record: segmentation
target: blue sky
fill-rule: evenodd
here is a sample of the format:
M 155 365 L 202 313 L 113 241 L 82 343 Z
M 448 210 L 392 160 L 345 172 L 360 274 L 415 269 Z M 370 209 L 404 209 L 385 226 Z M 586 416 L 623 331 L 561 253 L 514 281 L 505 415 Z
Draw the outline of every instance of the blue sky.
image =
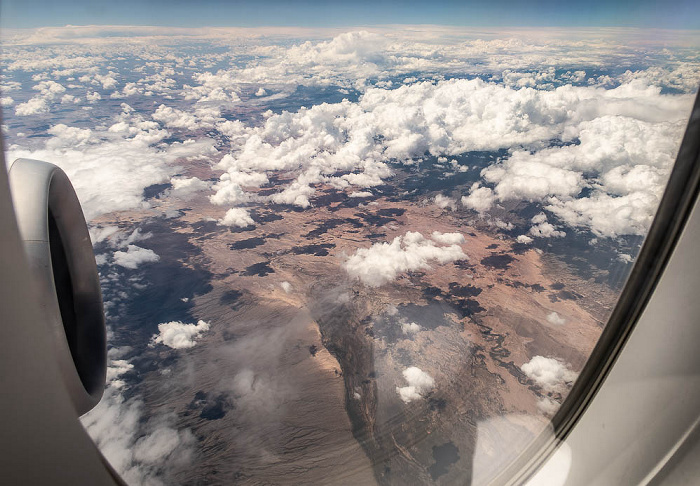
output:
M 192 2 L 180 0 L 124 1 L 82 0 L 61 1 L 49 0 L 3 0 L 0 4 L 0 25 L 5 28 L 100 24 L 123 25 L 153 25 L 187 27 L 218 26 L 279 26 L 334 27 L 391 24 L 427 24 L 460 25 L 476 27 L 538 27 L 623 26 L 696 29 L 700 28 L 700 3 L 696 0 L 665 1 L 655 0 L 619 1 L 605 0 L 559 0 L 531 1 L 501 0 L 463 1 L 367 0 L 336 2 L 313 0 L 292 1 L 268 0 L 247 1 L 203 0 Z

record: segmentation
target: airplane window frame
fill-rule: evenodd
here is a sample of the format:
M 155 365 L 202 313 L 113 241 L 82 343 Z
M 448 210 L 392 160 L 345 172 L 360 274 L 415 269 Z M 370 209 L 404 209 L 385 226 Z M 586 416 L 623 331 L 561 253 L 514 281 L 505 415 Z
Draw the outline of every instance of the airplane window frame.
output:
M 512 485 L 524 483 L 538 471 L 574 429 L 606 379 L 644 311 L 672 255 L 700 194 L 700 91 L 699 87 L 679 150 L 660 203 L 633 267 L 601 335 L 568 395 L 550 421 L 553 429 L 544 431 L 505 469 L 489 484 Z

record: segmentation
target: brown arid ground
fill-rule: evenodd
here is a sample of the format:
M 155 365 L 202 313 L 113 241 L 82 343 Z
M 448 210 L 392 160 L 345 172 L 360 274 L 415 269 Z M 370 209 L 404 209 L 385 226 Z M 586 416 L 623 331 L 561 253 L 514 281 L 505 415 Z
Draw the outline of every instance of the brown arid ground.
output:
M 150 351 L 165 364 L 144 376 L 145 404 L 152 412 L 175 414 L 181 427 L 189 427 L 200 441 L 195 467 L 185 469 L 178 479 L 187 484 L 201 481 L 243 484 L 461 484 L 484 481 L 548 424 L 548 412 L 541 403 L 561 403 L 569 387 L 545 391 L 520 370 L 533 356 L 555 357 L 576 372 L 581 370 L 602 329 L 615 295 L 607 287 L 580 279 L 555 257 L 516 243 L 463 210 L 443 210 L 431 204 L 373 198 L 364 203 L 331 188 L 319 187 L 316 194 L 330 202 L 301 211 L 282 206 L 255 207 L 256 227 L 230 229 L 216 224 L 227 209 L 211 205 L 205 195 L 186 202 L 165 198 L 153 202 L 159 212 L 185 209 L 171 227 L 202 251 L 180 263 L 202 266 L 212 273 L 211 291 L 194 299 L 194 315 L 212 325 L 195 347 L 173 360 L 168 358 L 174 350 L 159 347 Z M 433 231 L 463 234 L 465 259 L 399 275 L 395 281 L 373 288 L 349 277 L 342 264 L 358 249 L 389 241 L 409 231 L 430 235 Z M 414 365 L 434 378 L 434 387 L 419 400 L 403 403 L 396 388 L 407 385 L 401 372 Z M 200 410 L 216 402 L 229 412 L 215 420 L 203 420 Z M 147 212 L 119 213 L 119 224 L 138 223 Z M 422 330 L 413 334 L 403 333 L 400 324 L 420 319 Z M 546 317 L 555 311 L 564 324 L 550 323 Z

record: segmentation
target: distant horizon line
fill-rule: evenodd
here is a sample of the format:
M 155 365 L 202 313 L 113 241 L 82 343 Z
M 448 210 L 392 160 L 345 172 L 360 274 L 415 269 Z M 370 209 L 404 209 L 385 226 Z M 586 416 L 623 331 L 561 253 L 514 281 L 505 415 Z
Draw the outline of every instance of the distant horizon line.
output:
M 185 31 L 189 30 L 193 31 L 205 29 L 223 30 L 228 29 L 244 29 L 248 30 L 263 29 L 331 30 L 346 29 L 375 29 L 404 27 L 425 28 L 429 27 L 456 30 L 524 30 L 528 31 L 545 30 L 556 30 L 565 29 L 570 31 L 593 30 L 627 30 L 700 32 L 700 28 L 653 27 L 622 25 L 534 25 L 530 26 L 516 25 L 496 25 L 450 24 L 428 23 L 393 23 L 371 24 L 355 24 L 324 26 L 259 24 L 260 25 L 214 25 L 186 26 L 159 24 L 112 23 L 108 24 L 91 23 L 85 24 L 45 25 L 29 27 L 3 27 L 2 31 L 26 31 L 46 29 L 116 28 L 127 29 L 176 29 Z

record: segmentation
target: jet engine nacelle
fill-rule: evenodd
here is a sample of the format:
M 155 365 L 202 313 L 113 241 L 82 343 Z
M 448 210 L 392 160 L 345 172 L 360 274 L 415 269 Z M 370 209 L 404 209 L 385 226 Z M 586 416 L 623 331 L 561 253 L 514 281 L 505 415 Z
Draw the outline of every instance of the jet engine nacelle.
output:
M 103 395 L 106 373 L 106 332 L 99 278 L 89 233 L 78 198 L 66 174 L 56 165 L 36 160 L 18 159 L 11 166 L 8 172 L 11 192 L 20 234 L 40 299 L 37 304 L 44 312 L 56 353 L 59 368 L 78 414 L 82 415 L 94 407 Z

